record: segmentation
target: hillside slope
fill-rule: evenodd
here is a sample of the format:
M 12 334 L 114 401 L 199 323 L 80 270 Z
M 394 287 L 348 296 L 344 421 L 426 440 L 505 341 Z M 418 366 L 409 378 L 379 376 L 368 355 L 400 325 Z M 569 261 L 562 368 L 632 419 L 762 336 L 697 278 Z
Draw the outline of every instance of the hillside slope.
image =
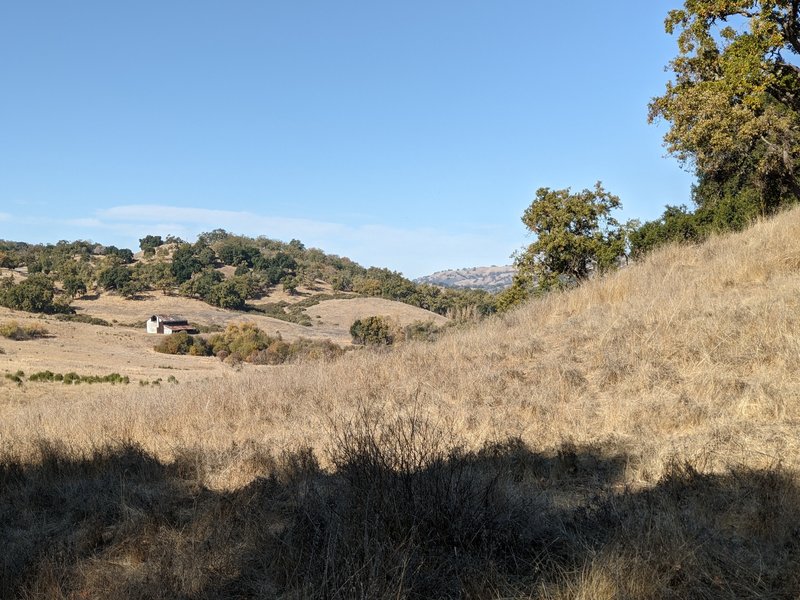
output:
M 415 279 L 415 283 L 423 283 L 447 287 L 480 289 L 490 292 L 499 292 L 511 286 L 516 269 L 512 266 L 492 266 L 490 267 L 477 267 L 445 270 Z
M 33 465 L 45 463 L 43 439 L 86 457 L 100 444 L 129 440 L 168 482 L 174 477 L 198 487 L 191 524 L 175 525 L 157 553 L 134 562 L 138 537 L 128 537 L 65 566 L 62 558 L 46 564 L 56 581 L 102 581 L 101 568 L 113 569 L 127 585 L 139 585 L 142 570 L 177 569 L 184 563 L 228 570 L 235 591 L 246 597 L 271 595 L 345 597 L 354 577 L 370 597 L 421 597 L 452 584 L 451 597 L 543 598 L 794 597 L 800 592 L 800 545 L 794 532 L 800 530 L 800 296 L 800 210 L 793 210 L 741 233 L 712 239 L 700 247 L 666 247 L 630 267 L 566 293 L 553 294 L 471 328 L 454 330 L 434 344 L 411 343 L 390 352 L 357 352 L 333 362 L 280 367 L 164 389 L 100 389 L 91 396 L 41 399 L 0 403 L 0 443 L 7 459 Z M 218 532 L 218 546 L 204 554 L 184 539 L 207 540 L 214 522 L 250 519 L 232 530 L 261 532 L 234 543 Z M 213 596 L 216 589 L 198 573 L 188 584 L 185 570 L 162 579 L 174 595 Z M 456 515 L 443 525 L 440 512 L 418 513 L 440 499 Z M 446 531 L 443 538 L 390 537 L 399 531 Z M 375 494 L 386 502 L 366 513 L 357 512 Z M 278 562 L 252 562 L 253 547 Z M 349 520 L 354 522 L 353 538 L 340 538 Z M 244 548 L 242 555 L 219 554 L 223 547 Z M 136 534 L 151 539 L 146 521 Z M 310 445 L 318 459 L 296 449 Z
M 325 438 L 315 421 L 333 410 L 346 413 L 361 402 L 381 405 L 393 413 L 412 403 L 437 418 L 447 418 L 476 445 L 488 438 L 514 434 L 539 446 L 553 446 L 565 440 L 598 441 L 611 438 L 635 445 L 650 461 L 676 449 L 730 441 L 729 451 L 745 452 L 750 445 L 771 444 L 770 456 L 785 456 L 790 439 L 777 434 L 800 418 L 800 406 L 792 399 L 800 397 L 800 296 L 800 211 L 793 211 L 743 233 L 714 239 L 700 247 L 670 247 L 650 255 L 645 261 L 567 293 L 551 295 L 504 316 L 489 319 L 473 328 L 453 332 L 435 344 L 411 344 L 387 354 L 360 353 L 331 364 L 311 364 L 270 370 L 266 389 L 259 384 L 261 375 L 243 376 L 241 385 L 213 390 L 216 402 L 205 411 L 196 411 L 194 390 L 179 391 L 169 398 L 143 396 L 137 401 L 169 407 L 181 423 L 183 413 L 202 431 L 224 427 L 223 442 L 254 437 L 267 443 L 301 442 L 322 445 Z M 133 411 L 136 435 L 146 447 L 157 449 L 172 435 L 168 427 L 156 433 Z M 104 414 L 83 415 L 78 406 L 72 415 L 100 437 L 106 426 Z M 12 425 L 14 418 L 3 420 L 4 439 L 22 439 L 27 435 Z M 230 403 L 248 407 L 247 418 L 237 409 L 220 420 L 215 412 Z M 48 422 L 48 406 L 15 408 Z M 110 400 L 110 409 L 131 413 L 127 399 Z M 58 438 L 65 427 L 60 412 L 49 431 Z M 289 415 L 276 419 L 269 406 L 290 405 Z M 644 478 L 659 476 L 657 468 L 637 473 Z M 268 428 L 258 423 L 268 415 Z

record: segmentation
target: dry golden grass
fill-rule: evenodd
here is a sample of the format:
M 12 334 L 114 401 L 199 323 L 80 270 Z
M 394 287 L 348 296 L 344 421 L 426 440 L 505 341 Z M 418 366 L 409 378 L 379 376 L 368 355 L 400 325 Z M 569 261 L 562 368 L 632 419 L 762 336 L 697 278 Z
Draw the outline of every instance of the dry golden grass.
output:
M 387 352 L 358 351 L 333 362 L 219 372 L 215 378 L 156 389 L 93 387 L 66 395 L 55 385 L 49 395 L 0 402 L 0 453 L 34 465 L 41 460 L 42 440 L 84 453 L 107 444 L 134 443 L 165 465 L 193 458 L 198 486 L 223 493 L 250 488 L 264 472 L 264 455 L 309 446 L 331 467 L 331 432 L 366 411 L 423 420 L 477 451 L 487 442 L 517 438 L 532 458 L 519 459 L 524 465 L 554 457 L 562 472 L 584 474 L 567 485 L 552 471 L 532 481 L 559 523 L 580 520 L 573 508 L 592 505 L 594 494 L 616 490 L 582 539 L 583 556 L 573 549 L 541 567 L 549 576 L 524 589 L 484 588 L 465 597 L 615 598 L 679 597 L 702 585 L 707 597 L 761 597 L 773 585 L 798 592 L 794 580 L 777 580 L 774 566 L 748 567 L 768 541 L 779 538 L 796 552 L 791 532 L 774 530 L 761 507 L 775 501 L 774 513 L 795 525 L 800 442 L 800 211 L 794 210 L 739 234 L 716 238 L 699 247 L 669 247 L 628 268 L 567 293 L 552 295 L 468 329 L 453 330 L 434 344 L 410 343 Z M 747 549 L 706 556 L 696 524 L 720 538 L 719 548 L 742 538 Z M 612 457 L 620 476 L 599 484 L 601 457 Z M 745 579 L 726 583 L 734 570 Z
M 516 435 L 535 448 L 554 448 L 564 442 L 617 444 L 637 459 L 629 466 L 632 482 L 655 481 L 668 457 L 701 455 L 710 468 L 739 460 L 763 465 L 796 462 L 800 403 L 800 296 L 800 212 L 792 211 L 741 234 L 721 237 L 699 247 L 671 247 L 657 252 L 643 262 L 569 292 L 556 294 L 469 329 L 452 332 L 435 344 L 410 344 L 387 353 L 358 352 L 332 364 L 310 364 L 230 372 L 212 360 L 151 354 L 153 366 L 208 369 L 221 375 L 212 380 L 160 390 L 91 389 L 73 398 L 63 398 L 61 388 L 51 386 L 53 396 L 2 407 L 1 443 L 21 448 L 40 436 L 82 446 L 129 438 L 162 456 L 170 456 L 169 449 L 194 440 L 202 446 L 221 450 L 234 442 L 265 444 L 273 448 L 307 444 L 321 449 L 325 442 L 325 421 L 363 404 L 378 405 L 393 415 L 413 407 L 450 426 L 477 447 L 486 440 Z M 93 335 L 102 336 L 107 353 L 130 346 L 132 352 L 146 354 L 151 338 L 127 331 L 80 325 Z M 107 318 L 124 307 L 141 305 L 144 312 L 166 310 L 172 298 L 126 304 L 90 313 Z M 55 324 L 47 322 L 57 338 L 24 344 L 67 343 Z M 84 360 L 78 347 L 63 349 L 77 361 Z M 14 352 L 7 343 L 5 362 L 13 369 Z M 311 316 L 328 311 L 327 303 L 311 308 Z M 186 299 L 180 299 L 182 313 L 194 316 Z M 119 357 L 116 370 L 122 372 L 129 358 Z
M 61 321 L 55 316 L 29 314 L 0 307 L 0 323 L 17 322 L 24 328 L 44 323 L 50 335 L 45 339 L 0 343 L 0 377 L 4 371 L 11 373 L 21 370 L 28 374 L 48 370 L 58 373 L 75 372 L 88 375 L 104 375 L 116 371 L 133 379 L 151 381 L 173 375 L 182 383 L 198 383 L 202 386 L 207 379 L 229 376 L 233 370 L 214 359 L 206 357 L 174 356 L 156 353 L 153 348 L 158 338 L 145 332 L 143 323 L 153 314 L 178 314 L 199 325 L 223 327 L 232 323 L 251 322 L 271 335 L 278 333 L 287 341 L 303 338 L 318 340 L 329 339 L 342 346 L 351 346 L 349 327 L 355 319 L 374 314 L 384 314 L 404 325 L 416 321 L 432 320 L 442 325 L 447 319 L 419 308 L 387 300 L 370 298 L 324 301 L 307 309 L 314 325 L 307 327 L 254 313 L 241 313 L 220 309 L 197 300 L 165 295 L 154 290 L 141 300 L 127 300 L 115 295 L 101 294 L 97 297 L 78 300 L 73 303 L 79 315 L 102 319 L 114 326 L 107 327 L 82 323 Z M 19 386 L 7 380 L 0 379 L 0 414 L 5 404 L 42 398 L 46 404 L 57 391 L 60 401 L 87 396 L 87 391 L 42 384 Z M 268 301 L 289 300 L 299 302 L 313 293 L 292 297 L 274 290 Z M 262 367 L 243 365 L 239 369 L 256 372 Z M 88 397 L 93 398 L 97 390 L 91 390 Z

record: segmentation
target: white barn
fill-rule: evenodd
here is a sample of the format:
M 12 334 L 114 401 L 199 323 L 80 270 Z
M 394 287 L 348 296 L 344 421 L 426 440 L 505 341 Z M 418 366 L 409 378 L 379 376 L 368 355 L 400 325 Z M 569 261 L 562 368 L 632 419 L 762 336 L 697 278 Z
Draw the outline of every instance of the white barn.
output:
M 168 335 L 180 332 L 193 333 L 197 333 L 197 330 L 189 324 L 187 320 L 173 315 L 153 315 L 147 322 L 146 327 L 147 333 Z

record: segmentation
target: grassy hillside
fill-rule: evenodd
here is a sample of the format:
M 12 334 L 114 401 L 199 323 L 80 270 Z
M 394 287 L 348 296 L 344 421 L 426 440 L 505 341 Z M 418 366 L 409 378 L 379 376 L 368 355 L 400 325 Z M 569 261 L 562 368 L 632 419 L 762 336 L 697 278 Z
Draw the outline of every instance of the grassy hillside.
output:
M 541 598 L 796 597 L 800 592 L 800 402 L 800 211 L 794 210 L 739 234 L 714 239 L 699 247 L 665 247 L 640 263 L 567 293 L 555 294 L 467 329 L 453 330 L 433 344 L 409 343 L 390 352 L 348 354 L 337 361 L 233 373 L 194 386 L 99 388 L 62 399 L 55 387 L 52 396 L 0 403 L 0 537 L 10 549 L 0 568 L 3 597 Z

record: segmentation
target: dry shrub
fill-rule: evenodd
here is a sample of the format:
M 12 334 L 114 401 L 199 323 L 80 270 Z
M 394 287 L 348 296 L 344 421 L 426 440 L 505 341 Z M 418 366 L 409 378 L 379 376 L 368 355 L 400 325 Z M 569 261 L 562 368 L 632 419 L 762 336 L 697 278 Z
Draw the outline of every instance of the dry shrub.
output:
M 522 449 L 517 444 L 488 446 L 479 453 L 464 451 L 451 432 L 437 428 L 417 414 L 388 419 L 374 411 L 362 408 L 352 420 L 337 423 L 332 432 L 329 458 L 335 469 L 333 477 L 310 488 L 298 501 L 298 508 L 287 538 L 283 569 L 291 576 L 281 583 L 291 589 L 300 589 L 305 597 L 346 598 L 428 598 L 485 597 L 533 567 L 551 524 L 542 519 L 542 510 L 534 498 L 511 494 L 515 459 Z
M 171 354 L 199 356 L 211 356 L 212 350 L 203 338 L 199 336 L 195 336 L 182 332 L 164 336 L 154 347 L 155 351 L 160 353 Z
M 162 463 L 133 443 L 123 443 L 85 453 L 42 441 L 32 462 L 6 452 L 0 461 L 0 531 L 5 547 L 0 559 L 0 595 L 4 598 L 383 598 L 546 599 L 587 598 L 790 598 L 800 594 L 800 490 L 796 476 L 782 469 L 732 469 L 723 474 L 703 473 L 690 464 L 676 460 L 655 487 L 639 490 L 618 486 L 624 458 L 605 454 L 603 449 L 567 446 L 552 454 L 537 454 L 517 439 L 487 445 L 479 451 L 465 451 L 452 435 L 413 413 L 393 420 L 363 410 L 356 418 L 337 424 L 328 454 L 336 467 L 323 471 L 312 449 L 303 448 L 275 455 L 266 448 L 230 446 L 226 452 L 210 453 L 200 446 L 182 449 L 171 463 Z M 244 452 L 258 471 L 251 483 L 234 492 L 213 491 L 204 486 L 211 471 L 230 468 Z M 605 473 L 604 479 L 585 489 L 592 477 Z
M 610 496 L 572 526 L 576 537 L 589 550 L 571 570 L 564 568 L 558 582 L 548 586 L 546 598 L 753 598 L 790 598 L 800 593 L 800 491 L 797 476 L 778 466 L 768 469 L 735 468 L 720 474 L 702 473 L 689 463 L 677 461 L 671 464 L 661 481 L 651 489 Z
M 43 324 L 39 323 L 32 323 L 20 324 L 16 321 L 8 321 L 0 324 L 0 336 L 17 341 L 29 340 L 48 336 L 49 332 Z

